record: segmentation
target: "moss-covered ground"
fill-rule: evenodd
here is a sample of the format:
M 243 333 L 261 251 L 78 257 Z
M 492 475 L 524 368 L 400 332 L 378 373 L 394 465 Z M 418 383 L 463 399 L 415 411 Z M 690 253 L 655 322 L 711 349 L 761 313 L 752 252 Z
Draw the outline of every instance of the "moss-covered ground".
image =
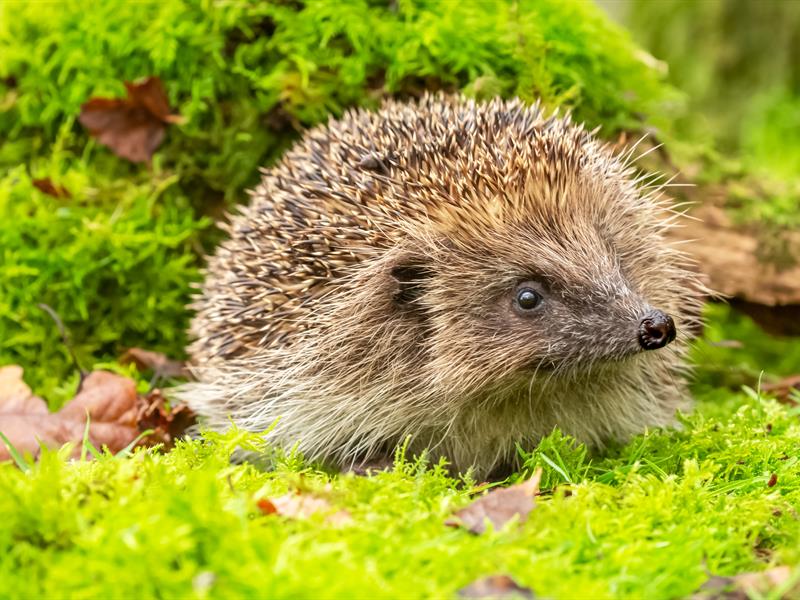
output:
M 109 0 L 92 6 L 75 0 L 51 4 L 12 2 L 0 4 L 0 364 L 24 365 L 28 383 L 56 407 L 73 394 L 78 376 L 42 303 L 52 306 L 67 326 L 82 364 L 111 366 L 124 347 L 141 346 L 181 356 L 189 312 L 184 308 L 208 252 L 220 235 L 210 223 L 247 196 L 243 192 L 303 129 L 353 105 L 375 106 L 385 94 L 412 98 L 426 89 L 460 90 L 478 98 L 516 95 L 568 107 L 607 137 L 654 127 L 677 136 L 688 127 L 683 95 L 665 81 L 662 71 L 592 5 L 578 0 L 482 3 L 429 1 L 258 3 L 195 0 L 142 3 Z M 601 455 L 591 455 L 555 433 L 529 453 L 517 481 L 542 466 L 544 494 L 526 523 L 477 536 L 442 524 L 446 517 L 469 501 L 477 483 L 417 457 L 399 455 L 394 470 L 366 477 L 331 474 L 288 453 L 270 470 L 229 462 L 235 446 L 258 446 L 258 437 L 238 432 L 186 442 L 166 454 L 156 449 L 69 463 L 66 450 L 47 452 L 26 470 L 10 463 L 0 465 L 0 597 L 152 598 L 169 597 L 453 597 L 459 588 L 484 575 L 506 572 L 544 598 L 668 598 L 688 596 L 711 575 L 730 575 L 788 564 L 800 578 L 800 412 L 792 401 L 780 403 L 759 392 L 759 384 L 800 371 L 800 343 L 765 336 L 752 322 L 722 306 L 711 306 L 705 338 L 694 347 L 696 410 L 676 430 L 652 431 Z M 92 140 L 76 121 L 81 105 L 91 96 L 122 96 L 124 80 L 159 75 L 184 123 L 173 127 L 150 165 L 131 165 Z M 349 523 L 333 523 L 322 514 L 299 520 L 264 513 L 258 502 L 290 490 L 313 491 L 353 516 Z M 767 159 L 774 122 L 765 115 L 762 129 L 752 120 L 740 152 Z M 68 189 L 72 197 L 55 198 L 36 189 L 32 181 L 45 177 Z M 795 199 L 765 207 L 778 221 L 794 214 Z
M 476 536 L 443 523 L 454 510 L 468 504 L 476 483 L 468 477 L 452 478 L 443 467 L 400 455 L 393 470 L 368 477 L 329 474 L 291 455 L 280 458 L 275 469 L 261 471 L 251 465 L 231 465 L 229 458 L 234 447 L 259 443 L 255 435 L 236 433 L 183 443 L 169 453 L 140 449 L 134 455 L 68 463 L 56 452 L 47 453 L 26 473 L 11 464 L 0 466 L 0 592 L 4 597 L 153 598 L 181 597 L 346 598 L 453 597 L 460 588 L 485 575 L 506 573 L 544 598 L 671 598 L 688 596 L 712 575 L 728 575 L 800 563 L 800 410 L 767 398 L 750 389 L 735 391 L 721 386 L 734 377 L 748 378 L 755 361 L 789 355 L 793 348 L 779 345 L 735 357 L 735 350 L 702 343 L 694 351 L 712 363 L 714 375 L 696 382 L 699 404 L 678 430 L 649 432 L 605 454 L 591 457 L 555 432 L 527 457 L 526 470 L 513 478 L 523 478 L 539 465 L 544 469 L 542 488 L 556 493 L 540 497 L 527 523 Z M 353 520 L 342 524 L 321 513 L 305 520 L 266 514 L 258 507 L 260 499 L 277 497 L 290 489 L 320 494 L 336 509 L 347 509 Z M 730 318 L 710 336 L 743 332 L 753 325 Z

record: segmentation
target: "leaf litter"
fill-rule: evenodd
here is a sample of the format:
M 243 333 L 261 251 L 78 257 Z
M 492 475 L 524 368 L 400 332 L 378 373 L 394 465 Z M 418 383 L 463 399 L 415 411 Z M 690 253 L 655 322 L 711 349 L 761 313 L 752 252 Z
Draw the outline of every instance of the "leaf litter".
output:
M 507 575 L 491 575 L 477 580 L 465 587 L 458 590 L 458 596 L 462 598 L 523 598 L 532 599 L 535 597 L 531 589 L 520 585 L 511 577 Z
M 324 523 L 335 526 L 342 526 L 352 523 L 352 517 L 348 510 L 342 509 L 336 509 L 329 500 L 318 494 L 297 490 L 292 490 L 280 496 L 272 498 L 263 498 L 257 501 L 257 505 L 260 511 L 266 515 L 274 514 L 297 520 L 305 520 L 317 514 L 325 514 Z M 329 485 L 326 489 L 330 489 Z
M 696 593 L 691 596 L 691 600 L 744 600 L 755 597 L 761 597 L 768 593 L 770 597 L 777 597 L 791 599 L 800 597 L 800 582 L 797 574 L 788 566 L 778 566 L 759 572 L 747 572 L 728 577 L 718 576 L 712 576 Z M 774 596 L 777 592 L 781 596 Z
M 75 397 L 56 412 L 50 412 L 45 401 L 34 394 L 23 380 L 23 369 L 16 365 L 0 366 L 0 432 L 4 437 L 0 450 L 0 461 L 10 460 L 14 455 L 30 454 L 37 457 L 42 447 L 57 448 L 67 443 L 76 444 L 70 455 L 74 458 L 81 456 L 81 442 L 85 437 L 96 448 L 106 447 L 113 453 L 119 452 L 134 443 L 170 445 L 193 422 L 193 416 L 187 408 L 181 405 L 170 408 L 159 390 L 154 390 L 145 395 L 137 395 L 136 384 L 132 379 L 107 371 L 93 371 L 85 377 Z M 141 439 L 144 432 L 149 434 Z
M 168 99 L 162 82 L 158 77 L 152 76 L 137 82 L 125 82 L 127 98 L 115 98 L 93 97 L 82 105 L 78 121 L 102 144 L 110 148 L 115 154 L 132 162 L 149 162 L 156 150 L 164 140 L 167 125 L 183 123 L 183 118 L 171 112 Z
M 485 532 L 490 523 L 496 532 L 510 521 L 516 517 L 519 524 L 524 523 L 535 506 L 535 498 L 539 493 L 539 487 L 543 469 L 538 468 L 529 480 L 504 488 L 497 488 L 479 497 L 470 504 L 456 512 L 452 517 L 445 521 L 446 526 L 461 527 L 475 534 L 480 534 Z
M 189 377 L 189 372 L 184 362 L 171 359 L 162 353 L 142 349 L 134 347 L 127 350 L 119 359 L 120 364 L 134 364 L 139 371 L 151 370 L 160 377 L 173 378 Z
M 71 198 L 71 194 L 68 189 L 61 185 L 53 182 L 50 178 L 42 178 L 30 180 L 33 186 L 40 191 L 45 194 L 58 199 L 66 199 Z

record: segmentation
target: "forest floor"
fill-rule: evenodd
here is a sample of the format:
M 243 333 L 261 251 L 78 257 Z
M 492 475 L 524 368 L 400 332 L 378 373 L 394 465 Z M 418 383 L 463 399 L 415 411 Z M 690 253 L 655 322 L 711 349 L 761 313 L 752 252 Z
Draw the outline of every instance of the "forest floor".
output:
M 651 431 L 601 455 L 592 455 L 555 432 L 526 457 L 525 468 L 506 483 L 525 482 L 538 467 L 543 469 L 540 491 L 529 514 L 478 534 L 445 523 L 494 485 L 449 475 L 445 468 L 399 452 L 393 469 L 364 476 L 329 473 L 291 454 L 278 457 L 273 469 L 262 470 L 251 464 L 231 464 L 234 447 L 264 448 L 258 436 L 235 431 L 180 443 L 167 454 L 154 449 L 68 461 L 69 450 L 45 452 L 36 464 L 0 464 L 0 588 L 4 597 L 98 597 L 441 598 L 477 592 L 463 589 L 486 576 L 505 575 L 540 598 L 668 598 L 689 596 L 701 588 L 706 597 L 719 597 L 725 587 L 778 599 L 800 581 L 800 409 L 792 398 L 779 402 L 758 392 L 758 383 L 737 391 L 721 385 L 735 377 L 751 377 L 743 363 L 730 358 L 738 345 L 724 342 L 722 335 L 752 333 L 744 320 L 733 321 L 726 332 L 715 326 L 695 349 L 695 360 L 705 362 L 696 382 L 697 407 L 676 429 Z M 508 591 L 509 581 L 494 579 L 494 592 Z M 770 351 L 790 353 L 775 341 Z
M 37 3 L 0 3 L 0 367 L 25 368 L 25 382 L 55 410 L 73 397 L 80 376 L 75 363 L 134 376 L 140 392 L 150 383 L 116 361 L 126 349 L 139 346 L 179 359 L 184 353 L 191 289 L 221 234 L 211 224 L 242 201 L 258 178 L 258 167 L 271 164 L 303 131 L 353 106 L 376 107 L 384 97 L 415 98 L 427 90 L 460 91 L 477 99 L 514 96 L 568 110 L 611 142 L 653 130 L 699 184 L 725 184 L 738 204 L 724 209 L 761 232 L 762 250 L 782 258 L 792 249 L 783 232 L 798 229 L 795 162 L 800 142 L 791 137 L 800 100 L 781 88 L 751 117 L 741 162 L 722 155 L 699 123 L 718 111 L 695 106 L 665 78 L 666 65 L 648 55 L 589 1 L 543 0 L 534 3 L 408 2 L 135 2 L 107 0 L 87 11 L 83 0 L 64 0 L 47 12 Z M 253 434 L 206 435 L 166 451 L 156 447 L 100 454 L 87 440 L 75 447 L 0 463 L 0 598 L 236 598 L 371 598 L 480 596 L 476 580 L 506 575 L 483 583 L 483 591 L 549 598 L 627 598 L 724 597 L 724 588 L 756 597 L 792 597 L 800 576 L 800 398 L 777 385 L 800 371 L 800 343 L 768 336 L 745 316 L 711 304 L 704 336 L 693 348 L 695 410 L 672 429 L 652 431 L 594 455 L 555 432 L 525 456 L 524 468 L 504 482 L 485 483 L 399 451 L 393 469 L 365 476 L 332 473 L 293 454 L 278 456 Z M 525 510 L 505 524 L 479 533 L 446 522 L 505 485 Z M 666 23 L 708 23 L 690 11 L 715 9 L 716 3 L 642 3 L 666 14 L 642 20 L 661 31 Z M 275 458 L 270 469 L 230 462 L 235 447 L 263 450 Z M 758 194 L 745 184 L 745 164 L 785 168 L 780 186 L 757 171 Z M 752 96 L 715 87 L 708 71 L 696 79 L 725 102 Z M 710 52 L 692 50 L 684 64 L 705 69 Z M 749 57 L 759 48 L 775 63 L 767 44 L 740 44 Z M 66 345 L 48 310 L 61 319 L 72 340 Z M 790 19 L 772 18 L 766 36 L 779 22 L 794 36 Z M 542 468 L 538 496 L 529 480 Z M 725 63 L 734 44 L 722 35 Z M 681 56 L 670 60 L 680 74 Z

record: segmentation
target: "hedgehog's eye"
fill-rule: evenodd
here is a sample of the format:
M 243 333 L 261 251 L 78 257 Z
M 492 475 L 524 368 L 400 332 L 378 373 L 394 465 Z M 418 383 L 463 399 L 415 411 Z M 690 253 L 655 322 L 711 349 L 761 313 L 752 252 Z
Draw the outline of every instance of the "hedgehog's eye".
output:
M 542 296 L 539 292 L 529 287 L 523 287 L 518 290 L 516 296 L 516 303 L 519 309 L 523 311 L 530 311 L 536 308 L 541 304 Z

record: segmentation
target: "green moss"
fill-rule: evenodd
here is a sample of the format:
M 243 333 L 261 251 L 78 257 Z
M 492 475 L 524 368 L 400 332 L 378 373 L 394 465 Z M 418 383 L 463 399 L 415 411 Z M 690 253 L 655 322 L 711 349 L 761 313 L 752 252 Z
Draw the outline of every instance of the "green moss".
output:
M 510 479 L 522 480 L 537 467 L 543 467 L 542 487 L 555 493 L 541 497 L 526 525 L 477 536 L 443 525 L 445 518 L 470 501 L 471 477 L 454 478 L 441 466 L 400 454 L 394 470 L 367 478 L 328 473 L 292 454 L 286 456 L 268 449 L 256 435 L 234 431 L 180 444 L 173 451 L 139 450 L 131 457 L 106 456 L 94 461 L 67 462 L 68 450 L 47 453 L 26 473 L 7 463 L 0 466 L 0 580 L 5 598 L 80 596 L 84 598 L 126 597 L 269 598 L 452 597 L 459 588 L 484 575 L 506 572 L 541 596 L 556 598 L 668 598 L 688 596 L 712 574 L 729 575 L 781 565 L 799 566 L 800 506 L 800 413 L 796 407 L 776 403 L 755 393 L 763 363 L 775 374 L 790 373 L 796 364 L 796 345 L 756 335 L 752 322 L 714 305 L 707 337 L 692 350 L 703 370 L 694 387 L 700 403 L 692 414 L 682 417 L 680 429 L 650 431 L 601 454 L 592 453 L 556 431 L 530 452 L 523 449 L 524 469 Z M 352 515 L 353 523 L 337 527 L 320 515 L 297 521 L 260 513 L 258 499 L 279 496 L 291 488 L 319 494 Z M 273 470 L 264 472 L 249 464 L 231 465 L 230 456 L 237 446 L 277 455 Z M 743 348 L 719 347 L 716 342 L 738 338 L 747 341 Z M 742 391 L 731 390 L 743 383 L 753 386 Z
M 402 460 L 393 471 L 366 478 L 350 476 L 331 477 L 295 460 L 282 462 L 274 472 L 260 472 L 250 465 L 229 465 L 229 454 L 244 438 L 238 432 L 182 444 L 167 455 L 142 450 L 131 458 L 69 463 L 50 452 L 27 474 L 10 465 L 0 466 L 0 516 L 0 573 L 4 597 L 199 597 L 342 598 L 453 597 L 457 589 L 484 575 L 507 572 L 542 596 L 554 598 L 662 598 L 687 596 L 707 579 L 709 573 L 730 575 L 775 564 L 800 564 L 798 507 L 800 503 L 800 424 L 795 410 L 741 393 L 722 418 L 706 415 L 706 404 L 685 422 L 683 431 L 649 432 L 605 457 L 587 457 L 583 451 L 563 452 L 566 442 L 556 434 L 541 445 L 538 455 L 561 456 L 572 481 L 570 497 L 559 492 L 541 499 L 526 525 L 477 536 L 443 525 L 445 518 L 469 501 L 468 488 L 439 468 Z M 337 527 L 318 515 L 305 522 L 260 514 L 257 499 L 279 495 L 296 486 L 325 495 L 335 507 L 350 511 L 353 523 Z M 528 466 L 543 464 L 548 485 L 564 482 L 562 471 L 532 458 Z
M 787 181 L 796 182 L 797 173 L 800 172 L 800 94 L 794 93 L 786 89 L 774 89 L 756 96 L 748 108 L 748 113 L 743 121 L 741 130 L 743 159 L 749 161 L 756 171 L 771 173 Z
M 82 1 L 71 0 L 43 13 L 35 4 L 7 3 L 0 31 L 0 73 L 6 93 L 0 118 L 0 136 L 14 139 L 0 154 L 6 164 L 47 152 L 63 124 L 76 117 L 81 103 L 93 95 L 123 94 L 122 82 L 153 74 L 162 77 L 174 105 L 187 120 L 161 153 L 164 164 L 180 173 L 183 185 L 218 191 L 237 199 L 243 186 L 254 181 L 256 169 L 294 137 L 300 127 L 312 125 L 355 104 L 375 105 L 383 94 L 419 95 L 426 81 L 436 87 L 462 88 L 481 96 L 517 94 L 529 100 L 540 97 L 548 104 L 574 108 L 578 117 L 612 129 L 640 122 L 642 117 L 660 115 L 674 94 L 638 57 L 629 37 L 588 3 L 545 0 L 534 2 L 441 3 L 436 0 L 392 3 L 356 1 L 337 3 L 320 0 L 300 4 L 179 1 L 156 3 L 105 2 L 88 14 Z M 86 142 L 76 138 L 76 150 Z
M 192 245 L 206 220 L 195 220 L 186 200 L 173 192 L 174 178 L 157 176 L 119 182 L 91 174 L 93 189 L 82 200 L 53 198 L 35 190 L 24 168 L 10 170 L 0 184 L 0 363 L 23 364 L 35 389 L 44 392 L 55 405 L 62 399 L 61 382 L 72 370 L 55 323 L 38 305 L 45 302 L 59 314 L 70 331 L 76 352 L 85 367 L 103 356 L 116 356 L 125 346 L 146 346 L 180 357 L 185 342 L 184 327 L 191 281 L 199 280 L 198 266 Z M 91 177 L 78 165 L 66 169 L 63 179 L 65 185 Z
M 729 394 L 729 390 L 737 390 L 742 386 L 757 388 L 760 381 L 769 382 L 796 374 L 800 363 L 800 346 L 796 337 L 781 337 L 768 335 L 748 317 L 731 309 L 723 304 L 708 304 L 705 310 L 706 325 L 703 337 L 693 345 L 690 362 L 696 366 L 694 392 L 702 396 L 712 394 L 723 397 Z

